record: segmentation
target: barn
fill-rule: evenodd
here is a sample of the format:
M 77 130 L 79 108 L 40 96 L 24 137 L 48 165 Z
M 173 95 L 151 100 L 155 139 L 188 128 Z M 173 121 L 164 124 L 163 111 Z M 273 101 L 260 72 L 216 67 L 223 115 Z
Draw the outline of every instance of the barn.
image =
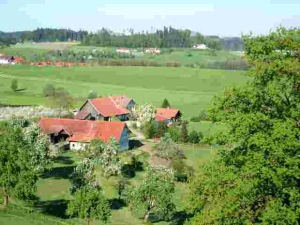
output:
M 127 150 L 129 147 L 129 130 L 126 123 L 118 121 L 110 121 L 112 122 L 104 121 L 78 120 L 71 119 L 49 118 L 42 117 L 39 123 L 39 125 L 43 133 L 49 135 L 51 143 L 56 143 L 61 140 L 65 140 L 69 142 L 70 149 L 75 150 L 79 150 L 83 149 L 88 146 L 91 140 L 98 139 L 107 142 L 112 138 L 113 138 L 120 143 L 120 150 Z
M 181 116 L 181 114 L 180 110 L 172 108 L 157 108 L 157 110 L 155 118 L 156 121 L 164 121 L 168 124 L 170 124 L 176 121 L 180 120 Z
M 118 118 L 121 121 L 125 121 L 129 119 L 131 112 L 134 108 L 135 104 L 134 100 L 125 95 L 119 96 L 113 96 L 102 98 L 88 99 L 83 105 L 80 109 L 75 116 L 75 119 L 84 120 L 99 120 L 110 121 L 114 118 Z

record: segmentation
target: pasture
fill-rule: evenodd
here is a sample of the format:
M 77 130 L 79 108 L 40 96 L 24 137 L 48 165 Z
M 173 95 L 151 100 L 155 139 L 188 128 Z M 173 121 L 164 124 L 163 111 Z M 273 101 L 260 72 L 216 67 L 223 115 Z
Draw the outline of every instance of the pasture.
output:
M 45 99 L 43 95 L 43 89 L 46 83 L 51 83 L 56 87 L 63 87 L 80 100 L 76 104 L 77 108 L 84 101 L 91 90 L 97 91 L 100 96 L 126 94 L 134 99 L 138 104 L 149 103 L 159 106 L 162 102 L 164 98 L 168 99 L 172 107 L 176 107 L 182 110 L 184 118 L 188 119 L 193 116 L 198 115 L 201 110 L 205 109 L 212 97 L 230 86 L 244 84 L 251 78 L 247 77 L 245 71 L 214 70 L 210 69 L 183 68 L 151 67 L 92 67 L 88 66 L 84 67 L 69 67 L 59 68 L 50 66 L 48 67 L 37 67 L 22 65 L 17 65 L 13 66 L 0 66 L 0 103 L 5 104 L 41 104 L 45 104 Z M 17 79 L 20 91 L 15 92 L 10 89 L 12 79 Z

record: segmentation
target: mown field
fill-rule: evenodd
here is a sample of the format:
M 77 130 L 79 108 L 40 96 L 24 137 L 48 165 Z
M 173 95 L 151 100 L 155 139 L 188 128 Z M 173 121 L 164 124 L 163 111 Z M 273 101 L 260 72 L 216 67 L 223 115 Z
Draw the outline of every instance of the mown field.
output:
M 40 176 L 37 186 L 37 194 L 38 200 L 34 202 L 32 206 L 27 206 L 23 203 L 18 201 L 13 201 L 7 210 L 0 209 L 0 225 L 35 225 L 46 224 L 44 225 L 82 224 L 81 220 L 69 218 L 65 213 L 68 201 L 72 199 L 69 188 L 71 187 L 70 177 L 74 167 L 80 158 L 77 152 L 73 151 L 65 151 L 60 157 L 56 159 L 52 168 Z M 116 225 L 135 225 L 142 224 L 142 220 L 138 219 L 126 206 L 120 204 L 116 201 L 118 196 L 114 186 L 117 178 L 114 177 L 107 179 L 99 175 L 97 178 L 100 182 L 104 193 L 111 203 L 112 211 L 111 224 Z M 209 159 L 211 152 L 209 146 L 189 145 L 181 145 L 185 155 L 187 165 L 192 166 L 195 170 L 199 169 L 201 163 Z M 177 181 L 173 200 L 176 205 L 178 214 L 188 206 L 188 183 L 178 183 Z M 149 153 L 143 149 L 134 150 L 134 153 L 140 162 L 147 163 L 149 159 Z M 136 173 L 135 177 L 128 179 L 131 185 L 137 185 L 141 183 L 145 173 L 144 170 Z M 169 222 L 159 221 L 153 223 L 157 225 L 161 225 L 176 224 L 180 218 Z M 153 146 L 153 143 L 146 143 L 147 148 Z M 90 223 L 93 225 L 99 223 Z
M 188 119 L 193 116 L 198 115 L 201 110 L 205 109 L 212 97 L 222 91 L 227 87 L 246 83 L 250 78 L 246 76 L 246 72 L 242 71 L 215 70 L 209 69 L 181 68 L 151 67 L 72 67 L 68 68 L 46 67 L 37 67 L 18 65 L 12 66 L 0 66 L 0 103 L 5 104 L 45 104 L 45 99 L 43 95 L 43 89 L 46 83 L 51 83 L 56 87 L 63 87 L 76 97 L 81 97 L 82 101 L 77 102 L 77 107 L 81 104 L 91 90 L 95 90 L 102 96 L 126 94 L 134 99 L 138 104 L 149 103 L 159 106 L 165 97 L 167 98 L 173 107 L 179 108 L 183 112 L 184 118 Z M 20 91 L 15 92 L 11 90 L 11 85 L 12 79 L 17 79 Z

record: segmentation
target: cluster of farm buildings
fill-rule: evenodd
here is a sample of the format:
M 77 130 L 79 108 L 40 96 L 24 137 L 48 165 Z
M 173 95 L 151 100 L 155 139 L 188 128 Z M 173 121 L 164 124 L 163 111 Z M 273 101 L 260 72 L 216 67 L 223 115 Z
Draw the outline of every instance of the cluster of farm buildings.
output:
M 114 96 L 102 98 L 89 99 L 84 103 L 76 114 L 74 119 L 48 118 L 42 117 L 39 123 L 39 125 L 43 133 L 49 135 L 51 142 L 56 143 L 62 140 L 62 139 L 67 141 L 70 149 L 77 150 L 83 149 L 88 146 L 91 140 L 98 139 L 106 142 L 113 138 L 119 142 L 121 151 L 129 149 L 129 137 L 130 131 L 125 122 L 132 119 L 132 113 L 135 109 L 135 101 L 124 94 L 120 96 Z M 156 113 L 155 120 L 158 121 L 163 121 L 168 124 L 180 119 L 181 114 L 178 109 L 164 108 L 158 108 Z

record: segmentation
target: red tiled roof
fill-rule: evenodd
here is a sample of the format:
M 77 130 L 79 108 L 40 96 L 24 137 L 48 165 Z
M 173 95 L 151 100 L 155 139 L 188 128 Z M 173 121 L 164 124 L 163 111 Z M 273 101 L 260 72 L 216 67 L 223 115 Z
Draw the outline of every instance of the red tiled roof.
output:
M 132 99 L 130 98 L 126 95 L 122 95 L 118 96 L 112 96 L 110 97 L 115 104 L 126 108 Z
M 180 111 L 178 109 L 166 108 L 157 108 L 157 110 L 155 120 L 156 120 L 160 121 L 174 118 Z
M 80 112 L 77 112 L 74 118 L 74 119 L 83 120 L 91 113 L 83 111 L 82 111 L 78 111 Z
M 108 98 L 98 98 L 89 100 L 94 107 L 98 112 L 100 114 L 104 116 L 104 117 L 117 116 L 127 114 L 131 113 L 130 112 L 130 111 L 120 105 L 116 104 L 111 97 L 106 97 Z
M 122 133 L 127 124 L 117 121 L 107 122 L 109 121 L 103 121 L 95 120 L 97 121 L 83 120 L 66 119 L 52 118 L 48 118 L 42 117 L 39 123 L 39 125 L 43 132 L 47 134 L 58 133 L 62 131 L 66 131 L 66 133 L 70 134 L 69 141 L 80 142 L 89 142 L 94 139 L 98 139 L 102 140 L 106 142 L 109 141 L 112 137 L 116 140 L 119 141 Z

